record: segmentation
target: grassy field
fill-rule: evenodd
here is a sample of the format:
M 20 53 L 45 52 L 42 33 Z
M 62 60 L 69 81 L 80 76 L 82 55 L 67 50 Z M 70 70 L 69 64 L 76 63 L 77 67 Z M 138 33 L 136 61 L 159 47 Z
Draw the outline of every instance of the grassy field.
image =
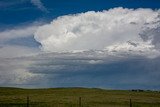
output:
M 79 97 L 81 97 L 81 107 L 130 107 L 130 98 L 132 101 L 132 107 L 160 107 L 160 93 L 158 92 L 148 92 L 150 91 L 140 92 L 125 91 L 117 90 L 106 90 L 98 89 L 78 88 L 62 88 L 42 89 L 29 89 L 9 88 L 0 88 L 0 107 L 27 107 L 27 96 L 29 96 L 29 107 L 79 107 Z

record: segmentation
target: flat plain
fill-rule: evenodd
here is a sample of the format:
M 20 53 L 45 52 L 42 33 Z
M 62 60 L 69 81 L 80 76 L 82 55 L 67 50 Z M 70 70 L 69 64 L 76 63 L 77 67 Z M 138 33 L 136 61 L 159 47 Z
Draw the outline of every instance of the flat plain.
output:
M 0 90 L 0 107 L 160 107 L 160 92 L 156 91 L 140 91 L 120 90 L 107 90 L 95 88 L 58 88 L 38 89 L 29 89 L 15 88 L 11 88 L 1 87 Z M 131 98 L 131 103 L 130 101 Z

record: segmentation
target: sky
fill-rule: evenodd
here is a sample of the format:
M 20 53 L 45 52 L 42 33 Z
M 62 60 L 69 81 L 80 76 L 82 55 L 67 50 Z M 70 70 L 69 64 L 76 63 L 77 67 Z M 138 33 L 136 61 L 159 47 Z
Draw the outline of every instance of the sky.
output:
M 0 86 L 5 87 L 41 88 L 62 87 L 86 87 L 93 88 L 116 89 L 141 89 L 160 90 L 160 20 L 160 0 L 80 0 L 0 0 L 0 81 Z

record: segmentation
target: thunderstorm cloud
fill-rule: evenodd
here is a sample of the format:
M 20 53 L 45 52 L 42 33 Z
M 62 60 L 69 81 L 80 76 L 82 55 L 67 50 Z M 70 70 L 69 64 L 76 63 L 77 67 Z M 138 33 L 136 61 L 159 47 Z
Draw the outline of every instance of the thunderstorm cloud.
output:
M 117 8 L 113 8 L 115 9 L 105 10 L 101 12 L 89 11 L 89 12 L 63 16 L 53 20 L 50 24 L 42 25 L 44 26 L 39 27 L 35 34 L 34 38 L 42 45 L 41 48 L 43 51 L 52 52 L 63 52 L 70 51 L 70 52 L 90 50 L 104 50 L 120 52 L 124 52 L 133 51 L 136 53 L 144 53 L 148 55 L 152 55 L 154 56 L 158 54 L 157 49 L 159 45 L 159 35 L 158 31 L 160 24 L 159 10 L 145 9 L 135 9 Z
M 156 89 L 160 89 L 160 66 L 159 68 L 160 60 L 160 47 L 160 11 L 156 10 L 139 8 L 140 9 L 129 9 L 120 7 L 97 12 L 94 11 L 90 11 L 83 13 L 74 14 L 62 16 L 55 19 L 49 23 L 41 25 L 36 25 L 0 32 L 0 37 L 3 41 L 12 40 L 18 38 L 22 35 L 25 37 L 33 37 L 39 44 L 40 49 L 37 53 L 29 47 L 17 46 L 4 46 L 0 47 L 0 61 L 0 76 L 4 81 L 0 81 L 0 85 L 4 86 L 37 87 L 67 87 L 71 86 L 98 87 L 112 88 L 119 89 L 117 88 L 129 89 L 133 88 Z M 31 0 L 34 4 L 43 10 L 45 10 L 42 3 L 38 0 Z M 5 55 L 13 56 L 15 53 L 11 51 L 17 50 L 17 53 L 20 48 L 20 53 L 28 53 L 22 56 L 14 55 L 16 57 L 8 57 Z M 29 54 L 33 52 L 35 54 Z

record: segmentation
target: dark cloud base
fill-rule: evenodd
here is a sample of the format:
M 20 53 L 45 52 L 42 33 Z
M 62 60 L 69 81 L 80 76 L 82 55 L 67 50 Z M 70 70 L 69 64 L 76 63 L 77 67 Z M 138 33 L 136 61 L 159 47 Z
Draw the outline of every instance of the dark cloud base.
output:
M 73 62 L 70 60 L 67 65 L 66 63 L 59 65 L 55 63 L 61 59 L 57 59 L 55 60 L 57 61 L 44 64 L 37 67 L 30 68 L 30 72 L 37 74 L 43 74 L 44 76 L 45 83 L 42 83 L 47 87 L 98 87 L 102 88 L 121 89 L 152 89 L 152 90 L 156 89 L 156 90 L 160 89 L 160 65 L 159 67 L 160 62 L 160 58 L 153 59 L 143 58 L 137 59 L 139 58 L 134 58 L 136 59 L 132 59 L 114 62 L 107 64 L 108 63 L 96 64 L 88 64 L 76 63 L 72 65 Z M 56 69 L 52 66 L 56 66 L 60 66 Z

